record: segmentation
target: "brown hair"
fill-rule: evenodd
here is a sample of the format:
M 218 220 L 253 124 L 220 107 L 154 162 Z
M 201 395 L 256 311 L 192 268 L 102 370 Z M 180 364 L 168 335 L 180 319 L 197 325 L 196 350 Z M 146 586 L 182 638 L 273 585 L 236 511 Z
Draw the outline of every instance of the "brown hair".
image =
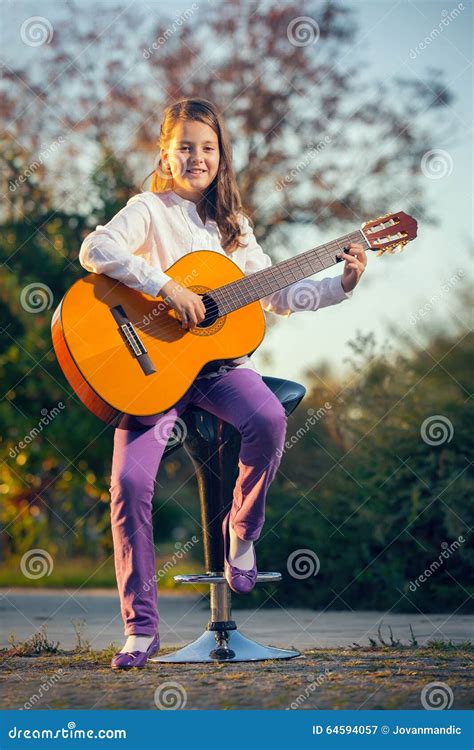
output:
M 215 178 L 204 192 L 203 197 L 204 217 L 216 221 L 221 234 L 221 246 L 228 254 L 245 245 L 240 242 L 241 228 L 238 218 L 239 213 L 243 213 L 240 195 L 232 163 L 232 147 L 221 116 L 213 104 L 205 99 L 187 98 L 166 107 L 160 129 L 159 148 L 167 148 L 171 140 L 173 128 L 181 120 L 194 120 L 209 125 L 217 135 L 219 147 L 219 167 Z M 152 192 L 165 192 L 171 190 L 169 172 L 164 170 L 160 156 L 158 164 L 142 183 L 142 189 L 147 178 L 152 175 L 150 188 Z

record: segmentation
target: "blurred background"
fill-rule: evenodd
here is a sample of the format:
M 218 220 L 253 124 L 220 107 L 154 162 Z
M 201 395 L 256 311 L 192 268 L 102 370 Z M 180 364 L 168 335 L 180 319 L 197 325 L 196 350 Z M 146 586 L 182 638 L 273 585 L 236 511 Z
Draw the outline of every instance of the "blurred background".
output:
M 362 226 L 363 222 L 400 209 L 418 219 L 418 238 L 400 254 L 370 255 L 367 269 L 351 300 L 322 311 L 297 313 L 287 319 L 267 314 L 268 334 L 253 358 L 262 374 L 297 380 L 307 386 L 307 396 L 289 421 L 286 451 L 267 500 L 267 522 L 258 544 L 259 568 L 283 571 L 283 580 L 271 597 L 256 588 L 245 602 L 339 609 L 380 609 L 405 612 L 472 612 L 473 437 L 472 234 L 472 5 L 431 2 L 174 2 L 122 2 L 58 2 L 2 2 L 1 168 L 0 308 L 1 342 L 0 586 L 115 587 L 108 496 L 113 432 L 83 408 L 57 365 L 50 337 L 51 316 L 69 286 L 85 274 L 77 259 L 82 238 L 99 224 L 105 224 L 136 192 L 153 166 L 163 107 L 185 96 L 203 96 L 217 103 L 230 133 L 243 204 L 253 219 L 258 240 L 275 263 Z M 201 568 L 201 544 L 186 544 L 196 534 L 200 540 L 199 511 L 193 468 L 182 450 L 162 463 L 156 484 L 154 522 L 160 588 L 173 587 L 172 574 Z

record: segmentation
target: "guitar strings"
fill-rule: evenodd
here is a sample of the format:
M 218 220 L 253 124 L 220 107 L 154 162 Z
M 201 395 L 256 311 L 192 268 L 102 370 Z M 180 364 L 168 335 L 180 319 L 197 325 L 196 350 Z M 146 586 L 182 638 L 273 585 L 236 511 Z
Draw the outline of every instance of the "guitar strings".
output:
M 264 275 L 271 278 L 263 280 L 272 287 L 274 282 L 280 283 L 281 276 L 288 281 L 287 287 L 335 264 L 334 253 L 326 248 L 334 247 L 338 252 L 346 244 L 362 237 L 359 229 L 334 241 L 312 249 L 278 264 L 270 266 L 255 273 L 224 285 L 208 292 L 212 296 L 209 305 L 206 309 L 206 316 L 220 312 L 220 317 L 271 294 L 271 289 L 257 289 L 256 284 L 262 285 L 262 281 L 257 277 Z M 140 321 L 129 321 L 137 329 L 151 335 L 156 332 L 166 332 L 176 330 L 176 326 L 180 326 L 180 320 L 173 316 L 174 310 L 163 301 L 157 305 L 166 305 L 166 309 L 159 310 L 153 321 L 147 323 L 147 318 L 154 313 L 145 314 Z M 304 271 L 305 275 L 288 280 L 283 274 L 287 272 L 294 276 L 293 267 L 301 273 L 302 264 L 310 265 L 309 272 Z M 319 261 L 321 268 L 314 270 L 314 261 Z M 237 285 L 244 287 L 242 291 L 232 289 Z M 226 310 L 226 302 L 230 302 L 232 306 L 230 310 Z M 253 299 L 248 299 L 255 294 L 260 295 Z M 185 334 L 189 329 L 181 329 Z M 220 303 L 219 297 L 225 297 Z
M 254 281 L 254 277 L 260 274 L 265 274 L 272 277 L 270 283 L 275 282 L 280 283 L 282 269 L 277 266 L 285 266 L 285 271 L 291 271 L 293 278 L 286 278 L 288 286 L 330 266 L 335 264 L 334 256 L 326 250 L 328 244 L 309 251 L 275 266 L 271 266 L 256 273 L 208 292 L 217 298 L 223 295 L 237 306 L 226 310 L 226 299 L 220 304 L 212 300 L 207 312 L 211 314 L 221 311 L 220 317 L 272 293 L 271 289 L 256 288 Z M 173 317 L 170 321 L 170 308 L 160 312 L 157 317 L 163 314 L 167 315 L 165 321 L 160 320 L 147 324 L 145 318 L 138 322 L 132 324 L 141 330 L 151 334 L 158 330 L 164 332 L 175 329 L 180 320 Z M 301 272 L 301 259 L 304 255 L 308 257 L 310 255 L 320 262 L 321 268 L 315 270 L 313 266 L 301 276 L 295 277 L 292 268 L 296 268 Z M 357 231 L 329 244 L 334 245 L 341 251 L 340 243 L 351 242 L 354 235 L 358 238 L 361 234 Z M 243 292 L 234 292 L 229 289 L 233 285 L 248 286 Z M 308 260 L 304 259 L 305 264 L 309 264 Z M 158 322 L 158 328 L 153 324 Z M 252 297 L 249 299 L 249 290 Z M 256 281 L 261 285 L 260 280 Z M 183 328 L 183 332 L 188 330 Z

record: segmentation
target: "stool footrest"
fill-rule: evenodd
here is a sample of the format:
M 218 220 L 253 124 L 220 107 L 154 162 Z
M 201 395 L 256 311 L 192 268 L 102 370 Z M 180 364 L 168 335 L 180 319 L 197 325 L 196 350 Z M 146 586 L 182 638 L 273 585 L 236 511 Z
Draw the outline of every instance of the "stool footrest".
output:
M 178 583 L 193 584 L 223 584 L 227 583 L 223 573 L 209 572 L 207 573 L 183 574 L 174 576 L 174 580 Z M 282 577 L 280 572 L 257 572 L 257 583 L 270 582 L 276 582 L 281 581 Z

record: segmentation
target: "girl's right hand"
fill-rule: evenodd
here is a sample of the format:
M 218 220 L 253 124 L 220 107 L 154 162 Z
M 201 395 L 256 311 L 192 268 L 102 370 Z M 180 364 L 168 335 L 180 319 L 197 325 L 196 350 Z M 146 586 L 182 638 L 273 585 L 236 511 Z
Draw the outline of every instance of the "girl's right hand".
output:
M 200 296 L 183 286 L 173 280 L 170 280 L 164 284 L 159 293 L 163 298 L 165 302 L 171 306 L 177 313 L 181 321 L 181 327 L 185 329 L 192 328 L 204 320 L 206 313 L 206 309 Z

